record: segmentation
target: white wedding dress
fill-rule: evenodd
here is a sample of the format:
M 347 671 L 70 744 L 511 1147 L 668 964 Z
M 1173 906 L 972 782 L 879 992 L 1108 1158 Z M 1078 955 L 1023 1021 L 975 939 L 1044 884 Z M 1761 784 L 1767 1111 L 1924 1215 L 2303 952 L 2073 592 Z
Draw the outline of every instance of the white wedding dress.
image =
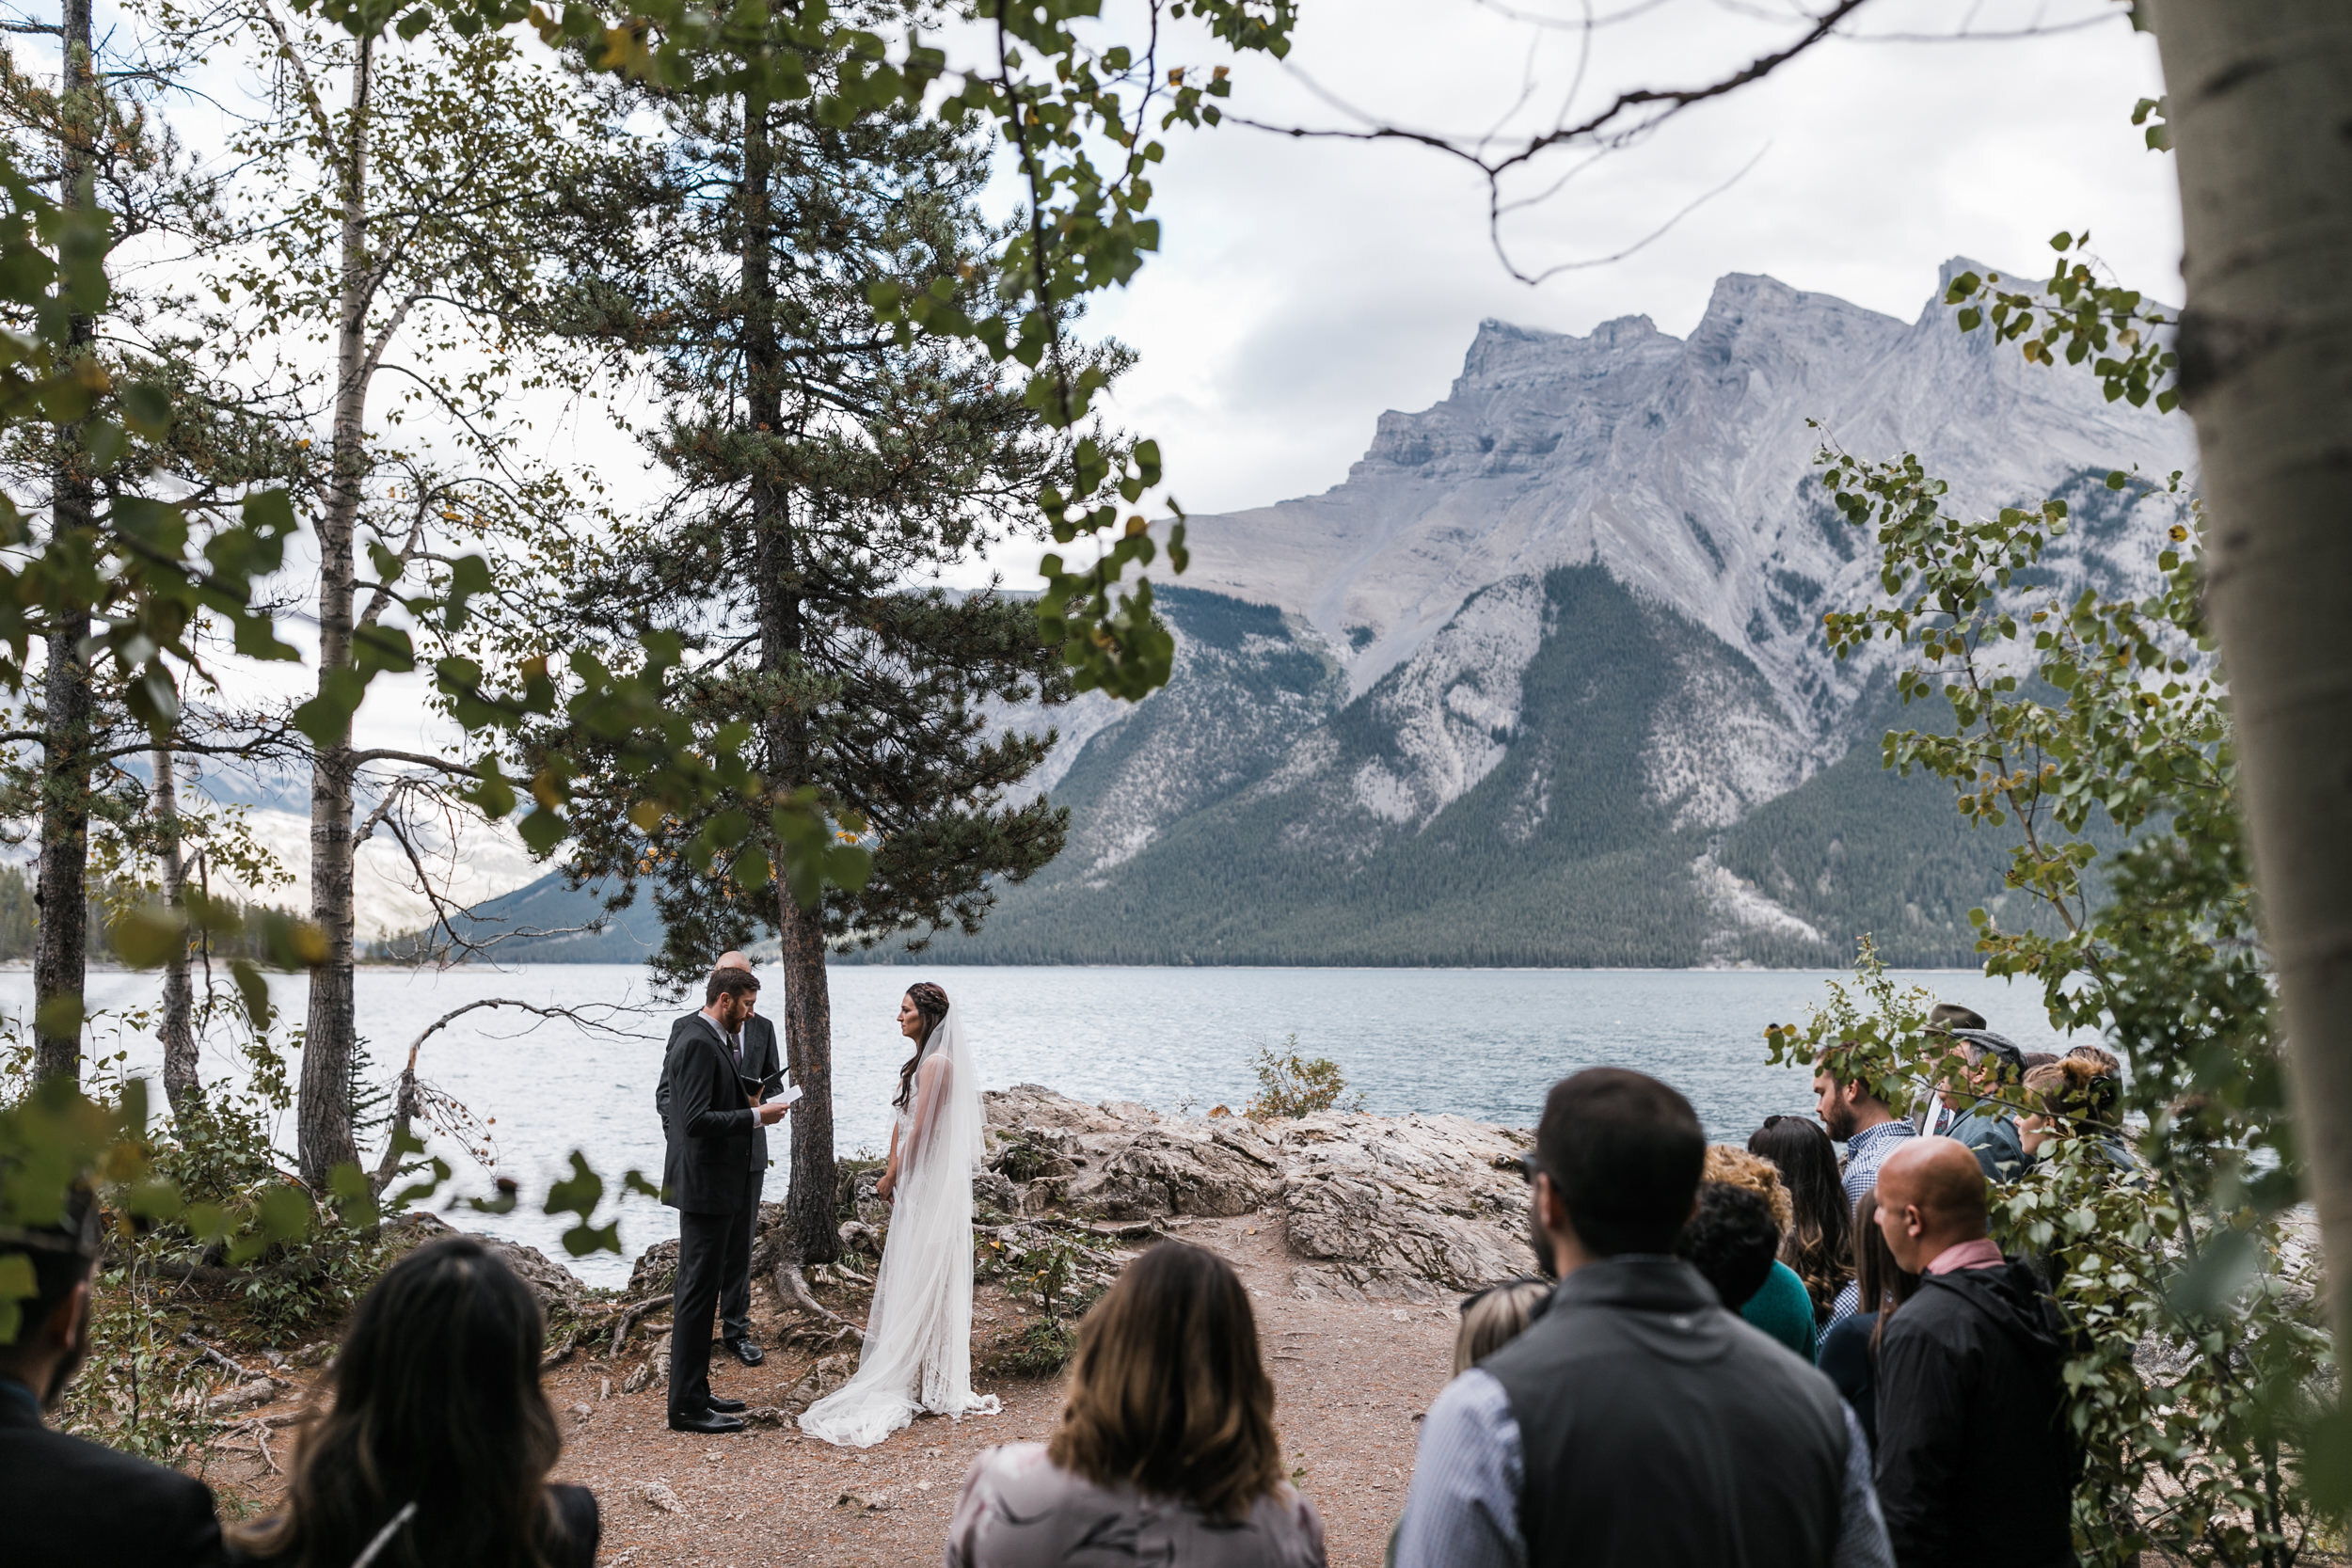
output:
M 877 1444 L 925 1411 L 955 1418 L 999 1413 L 1001 1402 L 971 1388 L 970 1335 L 973 1311 L 973 1174 L 982 1153 L 983 1120 L 977 1075 L 958 1016 L 952 1006 L 930 1032 L 917 1068 L 910 1107 L 898 1117 L 900 1175 L 857 1373 L 841 1388 L 812 1404 L 798 1419 L 802 1431 L 834 1445 L 863 1448 Z

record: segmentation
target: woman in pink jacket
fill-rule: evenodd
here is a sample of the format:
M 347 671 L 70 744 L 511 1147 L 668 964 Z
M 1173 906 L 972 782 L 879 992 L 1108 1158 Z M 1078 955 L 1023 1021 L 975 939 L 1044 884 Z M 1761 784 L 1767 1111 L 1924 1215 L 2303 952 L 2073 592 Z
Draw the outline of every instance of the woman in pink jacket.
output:
M 1273 1397 L 1247 1291 L 1224 1259 L 1172 1240 L 1156 1244 L 1127 1268 L 1082 1323 L 1063 1420 L 1048 1443 L 1014 1443 L 984 1451 L 966 1478 L 949 1529 L 946 1568 L 1061 1568 L 1109 1562 L 1168 1564 L 1174 1568 L 1324 1568 L 1326 1556 L 1321 1518 L 1284 1479 Z

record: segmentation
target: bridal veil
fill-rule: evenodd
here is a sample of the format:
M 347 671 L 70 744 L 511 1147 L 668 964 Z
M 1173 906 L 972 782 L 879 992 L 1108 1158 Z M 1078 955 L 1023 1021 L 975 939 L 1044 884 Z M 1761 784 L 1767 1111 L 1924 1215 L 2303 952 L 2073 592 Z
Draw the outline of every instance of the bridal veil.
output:
M 983 1118 L 977 1073 L 958 1013 L 951 1006 L 926 1040 L 914 1081 L 911 1119 L 902 1126 L 899 1180 L 857 1373 L 838 1390 L 811 1405 L 798 1419 L 802 1430 L 834 1445 L 867 1448 L 912 1422 L 919 1410 L 953 1417 L 998 1412 L 999 1401 L 971 1389 L 970 1341 L 973 1308 L 973 1176 L 983 1151 Z

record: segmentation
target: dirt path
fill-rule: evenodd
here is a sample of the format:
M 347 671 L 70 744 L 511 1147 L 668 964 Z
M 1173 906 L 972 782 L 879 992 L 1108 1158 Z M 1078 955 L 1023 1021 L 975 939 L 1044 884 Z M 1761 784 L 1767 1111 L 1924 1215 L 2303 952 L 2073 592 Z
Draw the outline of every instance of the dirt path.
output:
M 599 1496 L 606 1530 L 600 1563 L 724 1568 L 804 1562 L 849 1565 L 938 1564 L 960 1481 L 976 1453 L 993 1443 L 1045 1437 L 1060 1413 L 1059 1389 L 1049 1383 L 978 1379 L 978 1386 L 1004 1399 L 1003 1415 L 957 1422 L 928 1418 L 865 1452 L 839 1451 L 785 1426 L 716 1438 L 669 1433 L 660 1381 L 631 1396 L 618 1392 L 635 1358 L 612 1365 L 587 1359 L 555 1369 L 546 1383 L 568 1435 L 558 1478 L 588 1485 Z M 1251 1290 L 1278 1396 L 1277 1419 L 1299 1486 L 1323 1513 L 1333 1565 L 1376 1568 L 1411 1473 L 1418 1418 L 1447 1379 L 1454 1332 L 1453 1308 L 1299 1300 L 1278 1216 L 1178 1222 L 1176 1234 L 1229 1257 Z M 755 1405 L 777 1405 L 809 1368 L 810 1356 L 779 1353 L 771 1296 L 755 1290 L 755 1333 L 771 1353 L 757 1370 L 714 1356 L 713 1388 Z M 998 1289 L 984 1283 L 976 1294 L 976 1360 L 1020 1327 L 1021 1314 Z M 210 1473 L 266 1512 L 281 1483 L 256 1460 L 227 1456 Z M 683 1507 L 674 1513 L 647 1497 L 660 1487 Z

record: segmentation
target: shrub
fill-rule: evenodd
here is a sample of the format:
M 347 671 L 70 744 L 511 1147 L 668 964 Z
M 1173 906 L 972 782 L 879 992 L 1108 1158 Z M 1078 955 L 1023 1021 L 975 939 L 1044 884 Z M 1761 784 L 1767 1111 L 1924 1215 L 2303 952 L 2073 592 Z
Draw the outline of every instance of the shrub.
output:
M 1296 1034 L 1286 1036 L 1283 1053 L 1262 1048 L 1254 1065 L 1261 1091 L 1249 1102 L 1244 1114 L 1253 1121 L 1294 1118 L 1334 1108 L 1347 1089 L 1340 1065 L 1327 1058 L 1303 1059 L 1298 1053 Z M 1360 1112 L 1365 1104 L 1359 1093 L 1346 1109 Z

